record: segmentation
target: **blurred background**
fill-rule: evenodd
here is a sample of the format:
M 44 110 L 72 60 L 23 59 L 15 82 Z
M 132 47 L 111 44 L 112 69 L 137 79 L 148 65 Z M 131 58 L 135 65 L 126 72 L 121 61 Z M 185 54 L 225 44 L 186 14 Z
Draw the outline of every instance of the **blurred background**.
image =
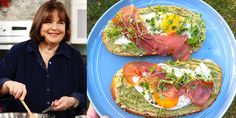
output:
M 226 21 L 230 27 L 233 32 L 235 37 L 236 37 L 236 1 L 234 0 L 202 0 L 204 1 L 214 8 Z M 96 22 L 104 12 L 114 4 L 120 0 L 88 0 L 87 18 L 88 26 L 87 32 L 89 35 L 89 33 Z M 236 118 L 236 100 L 235 98 L 230 107 L 227 111 L 224 116 L 224 118 Z

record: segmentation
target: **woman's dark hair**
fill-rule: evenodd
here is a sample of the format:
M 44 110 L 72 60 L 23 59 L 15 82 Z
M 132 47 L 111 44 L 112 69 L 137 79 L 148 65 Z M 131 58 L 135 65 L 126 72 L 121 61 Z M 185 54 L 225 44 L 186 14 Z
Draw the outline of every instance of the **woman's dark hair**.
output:
M 50 19 L 51 21 L 53 11 L 56 10 L 60 19 L 60 20 L 64 21 L 66 26 L 65 27 L 65 35 L 62 41 L 60 42 L 65 42 L 70 40 L 71 32 L 70 19 L 63 4 L 64 3 L 59 2 L 55 0 L 51 0 L 46 2 L 38 9 L 38 10 L 34 18 L 30 32 L 30 37 L 32 41 L 33 39 L 36 43 L 40 43 L 40 42 L 45 39 L 40 35 L 40 31 L 42 24 L 46 22 L 46 21 Z

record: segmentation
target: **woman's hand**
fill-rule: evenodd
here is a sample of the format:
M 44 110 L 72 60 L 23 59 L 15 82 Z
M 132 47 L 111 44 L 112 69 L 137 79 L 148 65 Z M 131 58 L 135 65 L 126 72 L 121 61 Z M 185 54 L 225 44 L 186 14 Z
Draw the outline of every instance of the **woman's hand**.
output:
M 19 82 L 9 80 L 9 81 L 4 82 L 3 87 L 2 85 L 2 89 L 3 93 L 8 93 L 14 96 L 16 100 L 17 99 L 24 100 L 27 93 L 26 86 L 23 84 Z
M 57 100 L 53 101 L 51 105 L 52 105 L 56 106 L 53 108 L 53 111 L 63 111 L 67 110 L 67 109 L 72 107 L 73 106 L 75 102 L 75 98 L 66 96 L 61 97 L 59 100 Z
M 99 118 L 99 117 L 92 105 L 90 104 L 88 109 L 87 112 L 87 118 Z
M 88 109 L 87 112 L 87 118 L 110 118 L 107 116 L 103 116 L 99 117 L 99 116 L 96 112 L 92 105 L 90 104 Z

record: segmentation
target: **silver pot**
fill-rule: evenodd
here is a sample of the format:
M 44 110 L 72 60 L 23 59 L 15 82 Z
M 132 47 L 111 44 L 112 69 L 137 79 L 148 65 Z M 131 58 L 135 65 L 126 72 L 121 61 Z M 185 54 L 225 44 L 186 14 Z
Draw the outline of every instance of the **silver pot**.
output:
M 27 113 L 22 113 L 18 112 L 20 113 L 16 112 L 6 112 L 4 113 L 0 113 L 0 118 L 29 118 L 29 114 Z M 36 118 L 55 118 L 55 116 L 54 115 L 44 114 L 36 113 L 32 113 L 34 114 Z
M 87 116 L 85 115 L 77 115 L 79 116 L 75 116 L 75 118 L 87 118 Z

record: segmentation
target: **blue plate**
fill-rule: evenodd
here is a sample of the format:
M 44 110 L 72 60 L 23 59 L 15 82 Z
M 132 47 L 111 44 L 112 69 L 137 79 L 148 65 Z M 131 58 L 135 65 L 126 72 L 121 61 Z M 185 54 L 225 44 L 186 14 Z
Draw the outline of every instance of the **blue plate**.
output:
M 204 2 L 199 0 L 122 0 L 110 8 L 99 20 L 93 28 L 89 36 L 88 47 L 88 59 L 87 61 L 88 65 L 87 70 L 88 74 L 88 96 L 90 100 L 99 114 L 100 115 L 108 115 L 112 117 L 119 117 L 134 118 L 139 116 L 137 116 L 124 111 L 116 104 L 112 98 L 111 94 L 110 89 L 111 82 L 114 75 L 119 69 L 123 67 L 125 63 L 132 61 L 139 60 L 147 61 L 157 63 L 165 61 L 172 57 L 148 56 L 150 57 L 128 57 L 118 56 L 113 54 L 108 51 L 102 41 L 102 32 L 109 20 L 113 18 L 114 16 L 122 7 L 133 4 L 138 8 L 145 7 L 149 5 L 153 6 L 158 4 L 165 5 L 174 5 L 184 7 L 188 9 L 202 14 L 202 17 L 205 22 L 206 26 L 206 38 L 200 50 L 192 55 L 193 58 L 204 59 L 208 58 L 214 61 L 222 68 L 223 76 L 223 81 L 221 91 L 215 102 L 207 109 L 203 111 L 186 117 L 222 117 L 229 107 L 234 97 L 236 90 L 236 63 L 235 54 L 236 44 L 234 36 L 232 32 L 227 24 L 223 18 L 210 6 Z

